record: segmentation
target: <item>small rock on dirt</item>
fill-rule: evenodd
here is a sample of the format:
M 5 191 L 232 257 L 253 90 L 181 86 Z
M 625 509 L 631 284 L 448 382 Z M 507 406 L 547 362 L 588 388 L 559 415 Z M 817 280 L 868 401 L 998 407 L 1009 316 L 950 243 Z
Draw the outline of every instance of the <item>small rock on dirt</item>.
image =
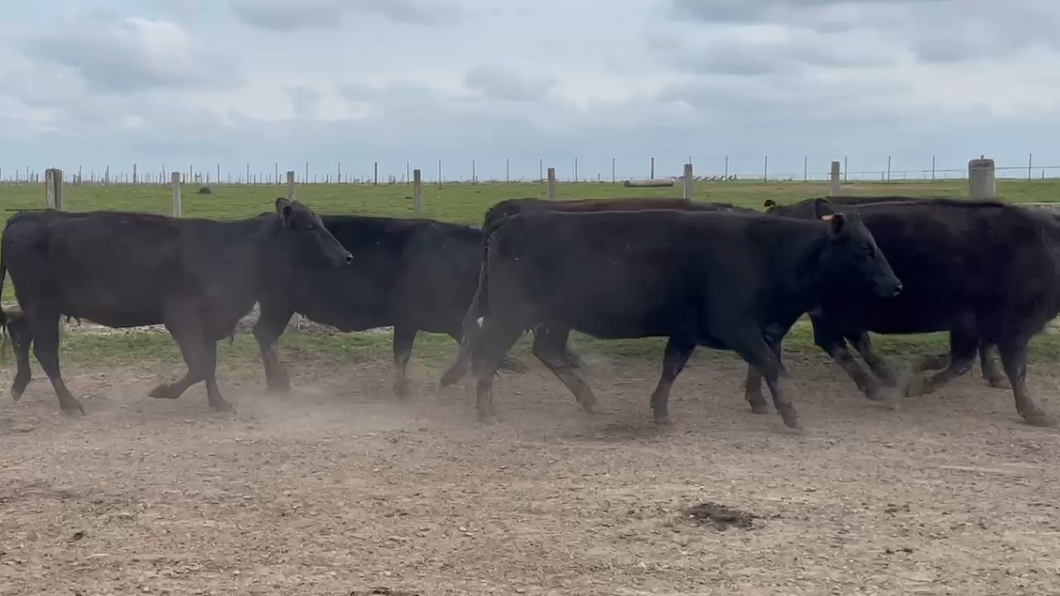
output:
M 712 502 L 705 502 L 689 508 L 688 516 L 693 522 L 701 524 L 712 523 L 719 531 L 724 531 L 733 526 L 744 529 L 751 529 L 753 525 L 753 520 L 759 517 L 754 514 L 745 512 Z
M 420 596 L 419 593 L 399 590 L 395 590 L 385 587 L 377 587 L 366 590 L 355 590 L 350 592 L 347 596 Z

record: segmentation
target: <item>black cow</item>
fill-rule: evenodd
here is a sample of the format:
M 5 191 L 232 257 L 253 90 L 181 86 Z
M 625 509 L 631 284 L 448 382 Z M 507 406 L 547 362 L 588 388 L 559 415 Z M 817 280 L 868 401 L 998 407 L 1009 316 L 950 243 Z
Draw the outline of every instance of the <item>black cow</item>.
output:
M 682 198 L 648 197 L 625 197 L 606 199 L 552 200 L 533 198 L 520 198 L 503 200 L 489 209 L 484 217 L 483 230 L 494 229 L 502 219 L 520 213 L 569 212 L 573 213 L 588 212 L 632 212 L 662 210 L 757 213 L 755 210 L 719 202 L 700 202 Z M 569 330 L 547 330 L 535 326 L 534 333 L 553 333 L 552 340 L 563 346 L 561 357 L 570 368 L 584 368 L 584 362 L 569 347 Z M 456 382 L 466 374 L 470 360 L 467 344 L 462 343 L 459 358 L 441 378 L 440 387 L 446 387 Z
M 188 366 L 188 373 L 176 383 L 159 385 L 150 392 L 151 397 L 175 399 L 197 382 L 205 381 L 210 406 L 217 411 L 233 409 L 221 396 L 215 377 L 217 341 L 232 335 L 238 320 L 250 311 L 269 277 L 317 262 L 340 268 L 352 262 L 352 255 L 327 231 L 316 214 L 304 204 L 277 198 L 275 213 L 237 221 L 174 218 L 151 214 L 105 211 L 73 213 L 50 210 L 17 214 L 6 223 L 0 252 L 0 289 L 5 271 L 9 270 L 38 360 L 48 376 L 64 411 L 85 411 L 79 401 L 70 393 L 59 372 L 59 316 L 77 317 L 116 328 L 164 324 L 177 343 Z M 12 394 L 18 400 L 29 382 L 28 357 L 21 361 Z
M 354 264 L 341 270 L 324 267 L 304 267 L 276 273 L 267 280 L 267 287 L 259 299 L 260 315 L 253 331 L 259 344 L 269 389 L 286 392 L 290 386 L 288 377 L 277 356 L 276 342 L 285 329 L 293 313 L 298 312 L 311 320 L 347 332 L 393 325 L 394 390 L 400 397 L 408 394 L 406 369 L 417 333 L 421 331 L 448 334 L 458 342 L 462 337 L 462 321 L 477 287 L 483 232 L 473 227 L 424 219 L 409 219 L 363 216 L 322 215 L 323 224 L 354 257 Z M 510 359 L 504 364 L 508 370 L 520 370 L 517 360 Z
M 477 405 L 480 421 L 495 420 L 491 386 L 498 362 L 525 329 L 539 324 L 551 331 L 577 330 L 604 339 L 668 336 L 661 378 L 650 402 L 657 423 L 668 423 L 668 398 L 671 385 L 697 345 L 735 351 L 767 378 L 777 408 L 788 427 L 798 427 L 796 411 L 783 391 L 778 379 L 785 371 L 779 356 L 780 341 L 799 316 L 818 305 L 823 288 L 841 280 L 856 288 L 859 283 L 884 296 L 898 294 L 901 284 L 857 216 L 835 215 L 829 224 L 751 214 L 648 211 L 632 213 L 555 213 L 519 214 L 502 220 L 494 230 L 487 230 L 488 245 L 475 298 L 466 321 L 477 381 Z M 596 400 L 590 388 L 558 357 L 563 346 L 553 333 L 534 333 L 533 353 L 571 390 L 584 410 L 591 412 Z M 480 333 L 473 332 L 479 302 L 486 315 Z
M 498 222 L 500 218 L 518 213 L 556 211 L 571 212 L 624 211 L 664 210 L 755 213 L 755 210 L 721 202 L 702 202 L 681 198 L 653 197 L 624 197 L 607 199 L 555 200 L 535 198 L 507 199 L 496 204 L 489 209 L 484 218 L 483 229 L 489 228 Z
M 1025 385 L 1027 344 L 1060 310 L 1060 220 L 1048 214 L 1000 202 L 938 199 L 924 202 L 882 203 L 859 206 L 855 209 L 906 286 L 900 297 L 884 301 L 868 295 L 849 293 L 836 300 L 827 295 L 818 315 L 812 315 L 816 343 L 838 360 L 853 377 L 860 371 L 849 357 L 843 358 L 843 337 L 871 331 L 886 334 L 909 334 L 942 331 L 950 332 L 950 361 L 947 369 L 928 379 L 917 377 L 906 390 L 907 396 L 932 392 L 969 370 L 977 351 L 996 344 L 1006 374 L 1014 392 L 1017 411 L 1029 424 L 1051 425 L 1054 421 L 1035 405 Z M 764 407 L 757 373 L 749 370 L 747 396 Z M 824 200 L 813 200 L 815 210 Z
M 882 357 L 875 354 L 868 333 L 863 330 L 851 330 L 849 335 L 844 335 L 844 341 L 832 342 L 837 351 L 834 356 L 866 395 L 871 399 L 879 399 L 881 388 L 880 384 L 860 370 L 844 344 L 848 341 L 862 356 L 875 376 L 889 386 L 897 386 L 897 376 Z M 856 211 L 859 206 L 887 203 L 910 203 L 919 204 L 939 200 L 967 200 L 948 197 L 916 197 L 886 195 L 882 196 L 831 196 L 826 199 L 841 212 Z M 981 341 L 978 350 L 983 379 L 993 388 L 1011 388 L 1001 368 L 996 346 Z M 774 215 L 810 219 L 815 217 L 815 201 L 825 197 L 816 197 L 788 205 L 781 205 L 768 198 L 764 203 L 765 211 Z M 915 361 L 913 367 L 915 372 L 943 369 L 950 365 L 949 353 L 941 355 L 923 356 Z

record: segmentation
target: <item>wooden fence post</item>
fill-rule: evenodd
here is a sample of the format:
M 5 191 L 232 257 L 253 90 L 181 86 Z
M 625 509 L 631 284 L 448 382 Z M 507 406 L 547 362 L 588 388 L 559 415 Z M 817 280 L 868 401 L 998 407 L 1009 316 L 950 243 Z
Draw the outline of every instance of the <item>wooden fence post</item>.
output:
M 378 162 L 374 162 L 374 168 L 373 185 L 378 185 Z
M 556 175 L 554 167 L 549 167 L 547 171 L 547 198 L 550 200 L 555 200 L 556 196 Z
M 47 202 L 48 208 L 59 210 L 63 210 L 63 170 L 55 168 L 48 168 L 45 173 L 46 182 Z
M 841 186 L 840 173 L 840 162 L 834 160 L 831 162 L 830 179 L 830 195 L 835 196 L 839 194 Z
M 287 199 L 291 201 L 295 200 L 295 173 L 292 169 L 286 172 L 287 195 Z
M 687 200 L 692 200 L 694 195 L 694 189 L 693 166 L 690 162 L 684 165 L 684 198 Z
M 421 170 L 417 168 L 413 170 L 414 200 L 414 209 L 416 213 L 420 213 L 422 205 L 422 183 Z
M 181 172 L 172 172 L 171 179 L 173 198 L 173 217 L 182 217 L 181 185 Z

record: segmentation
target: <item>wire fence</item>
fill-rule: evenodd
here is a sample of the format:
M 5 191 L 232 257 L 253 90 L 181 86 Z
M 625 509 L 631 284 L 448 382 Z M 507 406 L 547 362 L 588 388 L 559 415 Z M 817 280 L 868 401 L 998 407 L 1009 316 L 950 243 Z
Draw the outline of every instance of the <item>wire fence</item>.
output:
M 662 167 L 657 172 L 655 157 L 636 164 L 626 164 L 620 169 L 616 159 L 612 158 L 608 172 L 598 172 L 601 160 L 592 160 L 590 174 L 582 161 L 575 158 L 566 171 L 541 159 L 537 163 L 538 176 L 512 176 L 512 160 L 505 159 L 502 168 L 492 159 L 488 173 L 483 175 L 476 160 L 450 168 L 460 173 L 453 174 L 442 160 L 432 163 L 430 169 L 409 161 L 399 164 L 375 162 L 368 165 L 358 164 L 344 172 L 342 162 L 332 162 L 318 166 L 306 162 L 295 170 L 299 184 L 344 184 L 359 185 L 412 184 L 412 168 L 422 168 L 424 183 L 435 184 L 500 183 L 544 183 L 546 168 L 555 167 L 558 179 L 565 182 L 619 183 L 628 180 L 665 179 L 680 180 L 683 163 L 677 168 L 665 167 L 670 174 L 662 175 Z M 744 165 L 730 170 L 728 158 L 709 164 L 697 164 L 697 182 L 751 181 L 768 182 L 821 182 L 830 180 L 830 171 L 810 170 L 808 159 L 804 159 L 802 172 L 770 172 L 769 157 L 764 157 L 759 171 L 750 170 Z M 266 172 L 249 164 L 235 170 L 216 164 L 206 167 L 189 166 L 180 171 L 182 183 L 206 185 L 283 185 L 285 172 L 290 169 L 275 161 Z M 169 185 L 174 171 L 163 166 L 152 170 L 133 165 L 127 169 L 105 168 L 101 171 L 86 170 L 79 166 L 63 169 L 63 183 L 77 185 Z M 968 168 L 939 168 L 932 159 L 931 167 L 918 169 L 892 169 L 890 158 L 885 168 L 849 170 L 845 158 L 841 163 L 840 175 L 844 182 L 925 182 L 968 178 Z M 1031 156 L 1026 165 L 995 166 L 995 177 L 1010 180 L 1040 180 L 1060 178 L 1060 165 L 1035 165 Z M 44 172 L 24 167 L 20 168 L 0 168 L 0 185 L 45 184 Z M 520 171 L 528 170 L 525 163 Z

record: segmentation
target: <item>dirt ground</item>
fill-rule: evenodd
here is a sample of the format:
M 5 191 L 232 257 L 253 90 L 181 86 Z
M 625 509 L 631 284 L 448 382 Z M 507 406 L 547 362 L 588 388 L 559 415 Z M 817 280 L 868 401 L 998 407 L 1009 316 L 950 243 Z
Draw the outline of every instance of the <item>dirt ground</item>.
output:
M 287 399 L 264 394 L 261 370 L 223 370 L 221 388 L 238 409 L 237 415 L 212 414 L 201 386 L 173 402 L 146 398 L 149 387 L 180 370 L 170 366 L 67 371 L 68 382 L 85 403 L 87 417 L 64 416 L 40 370 L 21 403 L 1 402 L 0 594 L 365 595 L 376 587 L 425 596 L 484 594 L 624 595 L 660 594 L 1060 594 L 1060 433 L 1019 423 L 1010 392 L 987 388 L 975 373 L 934 396 L 902 401 L 897 413 L 865 401 L 832 364 L 792 364 L 791 393 L 807 431 L 787 433 L 777 415 L 753 416 L 742 397 L 743 367 L 702 358 L 693 361 L 674 387 L 671 428 L 653 425 L 646 402 L 659 368 L 651 363 L 620 365 L 590 356 L 589 380 L 607 411 L 594 417 L 582 414 L 564 388 L 539 365 L 523 376 L 503 376 L 496 381 L 499 426 L 477 425 L 468 384 L 438 393 L 434 387 L 439 371 L 412 360 L 416 396 L 403 405 L 391 398 L 389 362 L 370 363 L 340 371 L 315 371 L 293 366 L 295 390 Z M 1041 406 L 1060 415 L 1060 377 L 1033 370 L 1030 385 Z M 5 392 L 13 373 L 9 363 L 0 373 Z

